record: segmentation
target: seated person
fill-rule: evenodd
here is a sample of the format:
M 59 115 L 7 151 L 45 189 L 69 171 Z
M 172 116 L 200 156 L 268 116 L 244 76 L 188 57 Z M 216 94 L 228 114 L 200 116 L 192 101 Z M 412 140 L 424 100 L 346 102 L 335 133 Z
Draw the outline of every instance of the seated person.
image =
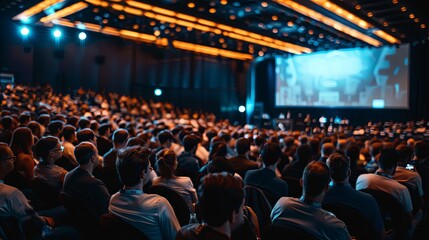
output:
M 13 170 L 13 165 L 16 158 L 10 148 L 5 144 L 0 144 L 0 205 L 2 206 L 0 209 L 0 218 L 6 218 L 11 217 L 17 220 L 18 224 L 18 236 L 21 239 L 27 239 L 26 236 L 30 235 L 35 239 L 79 239 L 77 232 L 73 228 L 67 227 L 63 227 L 53 228 L 55 224 L 52 218 L 49 217 L 39 216 L 30 205 L 23 193 L 17 189 L 4 183 L 3 180 L 6 175 Z M 0 238 L 5 237 L 0 232 Z M 33 231 L 30 233 L 25 231 Z
M 377 202 L 375 200 L 370 194 L 358 191 L 351 187 L 349 181 L 349 177 L 351 173 L 350 164 L 350 160 L 343 155 L 335 152 L 328 157 L 327 162 L 331 175 L 331 180 L 328 191 L 323 199 L 323 203 L 336 204 L 342 204 L 356 209 L 363 214 L 373 227 L 378 235 L 378 239 L 384 239 L 384 225 Z
M 282 154 L 280 148 L 277 144 L 273 143 L 267 143 L 262 147 L 261 152 L 259 156 L 263 163 L 263 168 L 248 171 L 243 182 L 247 185 L 251 185 L 259 188 L 263 190 L 269 194 L 270 202 L 274 205 L 280 197 L 288 196 L 288 184 L 283 180 L 276 175 L 276 166 L 279 161 Z
M 122 148 L 118 153 L 117 168 L 120 179 L 124 186 L 122 190 L 112 196 L 109 206 L 109 211 L 123 220 L 129 223 L 141 231 L 152 240 L 166 240 L 175 239 L 177 231 L 179 230 L 180 226 L 173 209 L 168 201 L 164 198 L 155 194 L 148 194 L 143 191 L 143 185 L 149 181 L 150 174 L 150 165 L 149 156 L 152 152 L 145 148 L 138 146 Z
M 187 204 L 189 209 L 191 213 L 195 211 L 193 206 L 197 201 L 197 196 L 196 191 L 190 178 L 185 176 L 176 176 L 175 173 L 178 163 L 175 152 L 168 149 L 163 149 L 156 155 L 157 161 L 157 171 L 160 176 L 153 179 L 152 184 L 153 186 L 160 185 L 168 187 L 174 190 L 180 194 Z
M 241 180 L 226 172 L 222 172 L 220 173 L 210 173 L 204 176 L 198 190 L 199 200 L 197 207 L 202 216 L 204 224 L 190 224 L 182 227 L 179 231 L 176 239 L 181 240 L 212 239 L 223 240 L 234 239 L 234 230 L 241 226 L 243 219 L 242 208 L 244 201 L 244 191 L 242 186 Z M 235 239 L 248 239 L 250 238 L 238 237 Z
M 331 213 L 322 209 L 321 204 L 325 195 L 329 188 L 330 174 L 328 167 L 324 163 L 313 161 L 305 167 L 300 183 L 303 188 L 303 193 L 300 199 L 295 198 L 285 197 L 280 198 L 272 210 L 271 215 L 272 223 L 276 224 L 285 225 L 298 228 L 307 232 L 319 239 L 336 239 L 341 240 L 350 238 L 345 224 Z
M 61 158 L 63 149 L 59 140 L 57 137 L 47 136 L 40 139 L 35 146 L 35 154 L 38 156 L 39 162 L 34 169 L 34 177 L 40 179 L 44 182 L 60 190 L 62 189 L 64 178 L 67 172 L 62 167 L 55 165 L 55 161 Z

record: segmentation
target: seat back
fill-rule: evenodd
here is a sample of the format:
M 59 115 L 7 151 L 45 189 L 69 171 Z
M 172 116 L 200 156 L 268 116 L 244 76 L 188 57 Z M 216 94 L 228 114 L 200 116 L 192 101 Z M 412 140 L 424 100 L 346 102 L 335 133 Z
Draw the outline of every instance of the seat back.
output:
M 423 200 L 419 193 L 417 188 L 414 186 L 406 182 L 399 182 L 403 185 L 406 186 L 410 194 L 413 208 L 413 214 L 416 214 L 419 210 L 419 209 L 423 207 Z
M 394 232 L 395 239 L 402 239 L 406 236 L 406 232 L 410 224 L 410 220 L 406 215 L 399 201 L 392 195 L 387 193 L 380 190 L 368 189 L 361 189 L 360 191 L 367 193 L 373 196 L 377 202 L 381 213 L 381 215 L 384 221 L 385 229 L 387 232 L 392 231 Z
M 349 234 L 354 237 L 358 240 L 371 240 L 377 238 L 377 234 L 369 219 L 362 214 L 358 209 L 343 204 L 335 203 L 323 203 L 322 208 L 332 213 L 339 219 L 345 223 L 348 229 Z
M 280 224 L 270 224 L 263 228 L 261 234 L 261 239 L 266 240 L 277 240 L 281 239 L 302 240 L 317 240 L 318 238 L 298 228 L 286 225 Z
M 188 206 L 185 201 L 179 193 L 172 189 L 168 187 L 159 185 L 152 185 L 152 186 L 148 188 L 147 192 L 151 194 L 156 194 L 161 196 L 167 199 L 172 207 L 178 220 L 180 225 L 183 226 L 189 224 L 190 216 L 190 212 Z
M 56 188 L 53 186 L 48 184 L 42 180 L 38 178 L 33 178 L 31 181 L 31 187 L 35 195 L 36 199 L 36 200 L 32 205 L 35 209 L 36 211 L 50 209 L 61 205 L 62 203 L 60 199 L 60 191 Z
M 266 226 L 271 223 L 271 219 L 270 216 L 272 208 L 272 206 L 266 197 L 263 191 L 255 186 L 247 185 L 245 187 L 244 185 L 245 195 L 245 205 L 250 207 L 253 209 L 257 216 L 260 229 L 262 229 Z
M 99 225 L 99 216 L 95 212 L 95 211 L 89 208 L 85 205 L 79 202 L 79 200 L 75 199 L 71 196 L 65 192 L 61 192 L 60 197 L 63 204 L 70 216 L 71 222 L 78 231 L 82 239 L 98 239 L 100 234 Z
M 299 198 L 302 194 L 302 188 L 300 184 L 300 180 L 295 178 L 291 177 L 282 176 L 281 179 L 288 183 L 288 196 L 290 197 Z
M 121 219 L 115 215 L 110 213 L 104 213 L 100 218 L 100 230 L 101 234 L 100 235 L 101 239 L 108 240 L 126 239 L 131 240 L 148 240 L 149 238 L 142 232 L 136 228 L 132 225 Z

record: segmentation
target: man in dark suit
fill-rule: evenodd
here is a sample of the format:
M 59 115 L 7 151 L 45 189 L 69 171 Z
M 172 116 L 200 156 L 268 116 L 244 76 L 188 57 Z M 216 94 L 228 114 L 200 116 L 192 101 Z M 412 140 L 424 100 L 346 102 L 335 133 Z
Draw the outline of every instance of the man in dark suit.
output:
M 109 123 L 102 123 L 98 129 L 99 136 L 98 134 L 97 139 L 97 148 L 100 155 L 102 156 L 110 150 L 113 146 L 111 139 L 110 141 L 111 129 L 111 124 Z
M 247 171 L 250 170 L 254 169 L 258 169 L 259 167 L 258 163 L 249 159 L 250 148 L 250 144 L 251 145 L 249 140 L 245 138 L 238 138 L 235 144 L 235 151 L 237 152 L 237 156 L 229 158 L 229 160 L 234 169 L 235 172 L 239 174 L 242 178 L 244 178 Z
M 244 179 L 245 185 L 251 185 L 260 188 L 271 196 L 271 202 L 276 202 L 279 198 L 284 196 L 288 196 L 288 184 L 276 175 L 276 165 L 280 158 L 282 153 L 280 148 L 277 144 L 273 143 L 266 143 L 261 150 L 260 157 L 263 163 L 263 168 L 254 170 L 249 170 L 246 175 Z
M 108 206 L 110 199 L 110 195 L 104 183 L 92 176 L 93 169 L 97 167 L 99 163 L 97 149 L 93 143 L 84 141 L 77 145 L 75 149 L 75 155 L 79 165 L 74 169 L 66 174 L 63 187 L 63 192 L 71 196 L 75 200 L 86 206 L 93 211 L 94 215 L 100 216 L 108 211 Z

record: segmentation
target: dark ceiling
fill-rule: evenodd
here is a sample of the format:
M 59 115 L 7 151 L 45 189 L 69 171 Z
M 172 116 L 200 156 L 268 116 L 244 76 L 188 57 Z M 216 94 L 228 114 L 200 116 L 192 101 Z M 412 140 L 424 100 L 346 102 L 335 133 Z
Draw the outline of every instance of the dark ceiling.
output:
M 343 32 L 314 19 L 315 13 L 306 16 L 281 4 L 282 0 L 274 1 L 242 0 L 224 0 L 220 1 L 208 0 L 140 0 L 134 2 L 140 2 L 161 9 L 174 11 L 175 16 L 180 13 L 234 28 L 230 33 L 242 30 L 269 38 L 274 41 L 280 41 L 302 46 L 309 49 L 313 52 L 325 50 L 373 46 L 366 42 Z M 154 35 L 158 38 L 164 38 L 170 42 L 174 40 L 191 43 L 248 54 L 264 54 L 268 52 L 283 53 L 282 48 L 275 48 L 269 45 L 243 38 L 226 34 L 224 30 L 216 32 L 187 27 L 180 24 L 140 15 L 121 8 L 137 8 L 128 1 L 107 1 L 103 2 L 96 0 L 66 0 L 33 16 L 29 20 L 30 24 L 41 25 L 41 18 L 79 2 L 87 3 L 87 7 L 63 18 L 73 23 L 79 22 L 97 24 L 101 29 L 109 27 Z M 316 4 L 325 0 L 296 0 L 282 2 L 294 2 L 336 21 L 340 24 L 372 38 L 384 45 L 402 44 L 406 43 L 417 44 L 428 40 L 428 27 L 429 19 L 423 0 L 330 0 L 329 2 L 358 17 L 372 26 L 368 29 L 363 29 Z M 31 0 L 1 0 L 0 5 L 0 20 L 11 19 L 26 10 L 43 1 Z M 375 29 L 381 30 L 400 41 L 396 43 L 390 43 L 374 34 Z M 147 16 L 159 15 L 165 12 L 156 12 Z M 267 42 L 265 38 L 261 38 L 262 42 Z M 138 11 L 147 12 L 143 8 Z M 48 28 L 53 25 L 45 24 Z

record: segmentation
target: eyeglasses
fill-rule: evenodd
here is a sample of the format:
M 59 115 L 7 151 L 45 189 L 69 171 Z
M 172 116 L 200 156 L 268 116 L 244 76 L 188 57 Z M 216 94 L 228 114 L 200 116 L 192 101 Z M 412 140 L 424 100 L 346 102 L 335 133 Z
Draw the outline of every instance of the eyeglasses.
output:
M 60 146 L 60 148 L 57 148 L 50 151 L 52 152 L 59 151 L 63 152 L 64 150 L 64 146 Z

